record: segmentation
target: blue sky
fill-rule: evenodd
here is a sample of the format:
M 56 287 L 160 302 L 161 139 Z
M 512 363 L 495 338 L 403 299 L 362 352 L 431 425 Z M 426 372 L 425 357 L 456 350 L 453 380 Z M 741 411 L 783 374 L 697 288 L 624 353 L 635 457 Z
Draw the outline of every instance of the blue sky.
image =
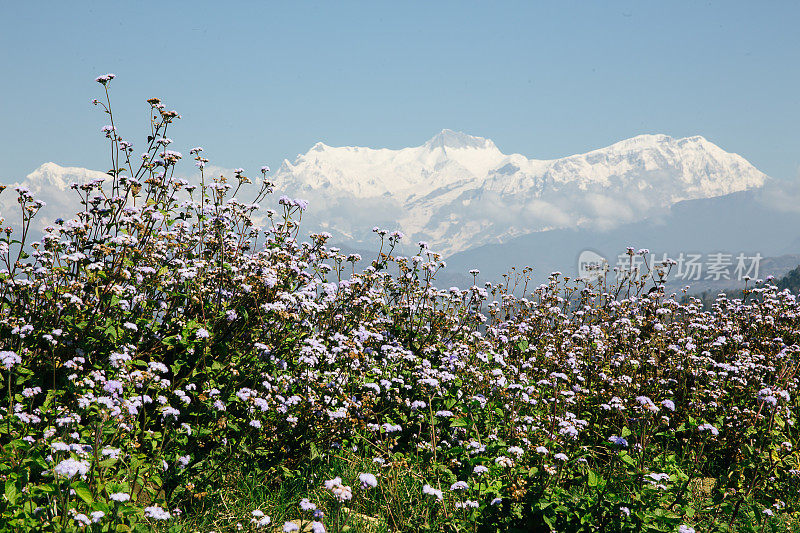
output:
M 89 101 L 102 93 L 94 79 L 97 75 L 113 71 L 112 96 L 120 132 L 142 147 L 147 125 L 147 98 L 157 96 L 184 116 L 171 133 L 178 151 L 201 145 L 215 165 L 254 169 L 265 163 L 275 167 L 321 140 L 330 145 L 360 145 L 395 148 L 419 145 L 445 127 L 493 139 L 501 151 L 551 159 L 596 148 L 642 133 L 664 133 L 674 136 L 702 135 L 729 151 L 740 153 L 772 177 L 795 178 L 800 167 L 800 3 L 760 2 L 218 2 L 58 2 L 4 2 L 0 17 L 0 181 L 16 181 L 45 161 L 101 169 L 108 167 L 104 140 L 98 130 L 107 120 Z

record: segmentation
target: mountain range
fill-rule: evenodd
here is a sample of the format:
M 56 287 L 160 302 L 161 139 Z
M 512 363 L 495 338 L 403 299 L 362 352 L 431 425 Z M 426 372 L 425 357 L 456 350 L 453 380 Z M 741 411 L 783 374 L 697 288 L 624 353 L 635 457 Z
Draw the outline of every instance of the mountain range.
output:
M 292 162 L 285 160 L 274 177 L 279 190 L 310 200 L 313 210 L 308 214 L 339 239 L 363 246 L 375 242 L 369 231 L 375 225 L 401 229 L 415 242 L 422 239 L 446 256 L 488 244 L 500 244 L 523 235 L 555 229 L 574 228 L 606 229 L 658 214 L 680 201 L 720 196 L 763 186 L 768 178 L 740 155 L 728 153 L 700 136 L 677 139 L 664 135 L 640 135 L 588 153 L 552 160 L 530 159 L 520 154 L 503 154 L 491 140 L 445 129 L 420 146 L 396 150 L 355 147 L 332 147 L 319 143 Z
M 318 143 L 292 161 L 285 160 L 271 178 L 276 184 L 276 193 L 309 200 L 310 206 L 303 218 L 306 231 L 328 230 L 336 243 L 347 249 L 376 250 L 375 226 L 406 233 L 406 252 L 412 252 L 417 241 L 427 241 L 432 249 L 449 258 L 448 275 L 458 280 L 472 267 L 480 268 L 488 279 L 496 278 L 513 266 L 533 265 L 539 282 L 552 270 L 571 271 L 582 250 L 592 250 L 611 259 L 630 245 L 667 253 L 727 251 L 779 256 L 800 252 L 800 186 L 767 177 L 740 155 L 727 152 L 701 136 L 674 138 L 664 135 L 640 135 L 590 152 L 557 159 L 537 160 L 518 154 L 504 154 L 491 140 L 445 129 L 419 146 L 399 149 L 330 146 Z M 42 216 L 41 225 L 76 209 L 75 194 L 67 189 L 69 182 L 103 178 L 105 173 L 46 163 L 19 182 L 49 204 Z M 12 190 L 0 195 L 0 215 L 14 220 L 15 197 Z M 772 262 L 786 268 L 792 260 Z M 186 175 L 191 182 L 198 176 Z

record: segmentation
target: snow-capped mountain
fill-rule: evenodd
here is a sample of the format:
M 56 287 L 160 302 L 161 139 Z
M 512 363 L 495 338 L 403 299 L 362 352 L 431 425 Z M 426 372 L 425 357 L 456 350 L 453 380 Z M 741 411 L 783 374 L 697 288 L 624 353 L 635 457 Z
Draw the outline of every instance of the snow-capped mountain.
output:
M 27 175 L 25 185 L 38 197 L 44 194 L 68 191 L 72 183 L 78 183 L 82 184 L 97 179 L 104 180 L 110 177 L 107 173 L 101 172 L 79 167 L 63 167 L 51 162 L 49 162 L 40 166 L 33 172 Z
M 363 245 L 375 242 L 370 234 L 373 225 L 402 230 L 414 241 L 425 240 L 436 250 L 449 254 L 492 243 L 501 243 L 518 236 L 556 228 L 607 228 L 656 215 L 679 201 L 715 197 L 762 186 L 768 178 L 739 155 L 728 153 L 700 136 L 678 139 L 663 135 L 641 135 L 598 150 L 555 160 L 535 160 L 519 154 L 503 154 L 491 140 L 445 129 L 421 146 L 396 150 L 355 147 L 330 147 L 320 142 L 292 162 L 286 160 L 274 177 L 280 191 L 312 201 L 308 216 L 340 239 Z
M 331 147 L 319 142 L 292 162 L 286 160 L 272 178 L 276 183 L 276 193 L 310 200 L 310 207 L 303 217 L 306 231 L 326 230 L 334 235 L 334 242 L 370 250 L 376 248 L 373 226 L 405 232 L 411 245 L 422 239 L 445 256 L 486 245 L 501 244 L 524 235 L 555 229 L 578 229 L 603 230 L 666 213 L 671 206 L 681 201 L 716 197 L 761 187 L 769 179 L 739 155 L 728 153 L 700 136 L 678 139 L 663 135 L 641 135 L 598 150 L 554 160 L 535 160 L 519 154 L 503 154 L 491 140 L 445 129 L 420 146 L 394 150 L 357 147 Z M 24 185 L 48 205 L 37 219 L 41 228 L 59 216 L 69 216 L 79 207 L 77 196 L 68 184 L 109 177 L 101 172 L 46 163 L 15 185 Z M 9 190 L 0 195 L 0 215 L 13 222 L 18 211 L 15 191 Z
M 80 200 L 77 193 L 69 188 L 74 181 L 81 184 L 98 179 L 104 180 L 111 177 L 106 173 L 79 167 L 63 167 L 51 162 L 42 165 L 28 175 L 23 180 L 10 183 L 4 181 L 3 184 L 10 187 L 0 195 L 0 217 L 4 218 L 13 224 L 19 224 L 21 219 L 20 207 L 17 201 L 18 194 L 12 188 L 19 185 L 25 187 L 39 200 L 44 201 L 46 205 L 39 213 L 34 221 L 34 229 L 39 230 L 52 223 L 55 218 L 59 217 L 70 218 L 80 207 Z

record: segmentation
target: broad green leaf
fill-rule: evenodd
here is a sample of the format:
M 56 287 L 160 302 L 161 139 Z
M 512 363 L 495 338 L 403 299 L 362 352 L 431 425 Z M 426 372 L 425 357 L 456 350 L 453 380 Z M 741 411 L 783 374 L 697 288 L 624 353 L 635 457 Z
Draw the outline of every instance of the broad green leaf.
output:
M 321 455 L 317 447 L 314 443 L 310 443 L 310 457 L 312 461 L 316 459 L 321 457 Z
M 84 501 L 90 505 L 94 500 L 90 488 L 83 482 L 74 483 L 73 488 L 78 496 Z
M 15 480 L 11 479 L 7 479 L 5 483 L 5 496 L 9 503 L 13 505 L 15 504 L 19 493 L 16 486 Z
M 451 423 L 451 427 L 465 427 L 469 425 L 469 424 L 468 420 L 463 417 L 458 417 L 460 418 L 455 418 Z

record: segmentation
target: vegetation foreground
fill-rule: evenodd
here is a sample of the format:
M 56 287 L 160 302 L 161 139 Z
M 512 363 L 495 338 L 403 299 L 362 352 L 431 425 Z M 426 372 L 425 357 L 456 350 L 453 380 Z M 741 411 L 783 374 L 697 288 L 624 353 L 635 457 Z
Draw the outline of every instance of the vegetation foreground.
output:
M 12 531 L 681 531 L 800 531 L 797 403 L 800 303 L 792 292 L 758 281 L 738 298 L 719 298 L 711 310 L 657 288 L 670 264 L 654 265 L 650 273 L 629 272 L 623 283 L 571 281 L 555 272 L 544 286 L 529 287 L 523 274 L 479 287 L 438 289 L 433 278 L 444 262 L 423 243 L 412 258 L 393 253 L 402 236 L 376 229 L 382 248 L 370 265 L 325 244 L 330 235 L 313 233 L 305 243 L 297 240 L 304 201 L 282 197 L 262 216 L 257 205 L 235 200 L 239 187 L 250 181 L 240 169 L 231 179 L 203 177 L 199 188 L 173 176 L 182 155 L 169 149 L 168 128 L 179 116 L 155 99 L 149 99 L 152 129 L 140 157 L 113 126 L 107 76 L 100 76 L 110 125 L 103 128 L 113 154 L 109 179 L 72 187 L 82 198 L 82 212 L 48 227 L 40 241 L 25 244 L 41 204 L 24 188 L 16 188 L 23 215 L 22 231 L 5 230 L 0 249 L 5 268 L 0 274 L 0 481 L 0 529 Z M 271 199 L 266 166 L 256 203 Z M 207 161 L 198 147 L 190 152 L 201 172 Z

